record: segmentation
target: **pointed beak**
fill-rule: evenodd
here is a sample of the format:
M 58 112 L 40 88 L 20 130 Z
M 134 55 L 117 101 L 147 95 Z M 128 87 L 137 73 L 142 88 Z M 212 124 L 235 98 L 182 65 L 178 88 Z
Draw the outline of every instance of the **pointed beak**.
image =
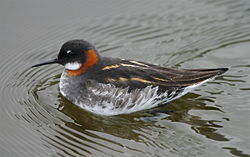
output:
M 40 66 L 50 64 L 60 63 L 58 59 L 52 59 L 54 60 L 49 60 L 49 61 L 38 64 L 32 66 L 31 68 Z

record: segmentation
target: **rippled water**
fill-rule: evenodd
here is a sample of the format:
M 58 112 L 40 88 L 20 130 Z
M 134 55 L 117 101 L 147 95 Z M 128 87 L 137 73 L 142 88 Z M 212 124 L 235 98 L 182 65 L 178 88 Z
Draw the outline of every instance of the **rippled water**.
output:
M 248 0 L 178 0 L 137 0 L 77 1 L 55 0 L 51 2 L 47 0 L 41 1 L 26 0 L 20 1 L 0 1 L 0 35 L 0 72 L 0 100 L 0 152 L 1 156 L 95 156 L 211 156 L 250 156 L 250 75 L 250 4 Z M 230 67 L 229 71 L 222 76 L 198 88 L 191 93 L 160 108 L 145 112 L 109 117 L 95 115 L 79 109 L 62 97 L 59 93 L 58 84 L 63 67 L 57 66 L 46 66 L 34 69 L 28 69 L 32 65 L 55 57 L 62 43 L 68 40 L 77 38 L 87 40 L 95 44 L 102 54 L 108 56 L 134 59 L 167 67 L 186 68 L 205 68 Z

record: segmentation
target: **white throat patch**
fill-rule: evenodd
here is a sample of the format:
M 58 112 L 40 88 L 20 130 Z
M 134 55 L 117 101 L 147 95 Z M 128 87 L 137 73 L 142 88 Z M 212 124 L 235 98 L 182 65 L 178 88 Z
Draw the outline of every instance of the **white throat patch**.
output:
M 76 62 L 70 62 L 72 63 L 67 63 L 65 64 L 65 68 L 68 70 L 76 70 L 80 69 L 81 65 L 80 63 Z

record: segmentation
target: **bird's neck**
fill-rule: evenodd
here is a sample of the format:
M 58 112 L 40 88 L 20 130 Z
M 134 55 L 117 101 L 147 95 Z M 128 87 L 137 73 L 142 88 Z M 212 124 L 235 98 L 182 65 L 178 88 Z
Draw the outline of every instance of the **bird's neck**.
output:
M 97 51 L 90 49 L 92 50 L 87 50 L 86 53 L 86 60 L 82 63 L 74 64 L 72 63 L 69 65 L 71 69 L 67 69 L 67 66 L 65 70 L 65 71 L 69 77 L 74 77 L 79 75 L 83 73 L 90 68 L 91 68 L 99 63 L 100 63 L 101 59 L 101 57 L 98 53 Z M 81 65 L 78 65 L 79 64 Z

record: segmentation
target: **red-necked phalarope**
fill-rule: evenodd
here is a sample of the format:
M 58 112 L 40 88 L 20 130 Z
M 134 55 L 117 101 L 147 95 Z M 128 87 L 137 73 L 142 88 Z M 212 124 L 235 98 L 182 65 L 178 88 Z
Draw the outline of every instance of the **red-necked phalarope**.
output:
M 117 58 L 104 57 L 100 55 L 93 45 L 83 40 L 72 40 L 65 43 L 61 48 L 57 58 L 50 61 L 32 66 L 33 67 L 49 64 L 57 63 L 65 66 L 65 69 L 61 76 L 59 85 L 61 94 L 74 104 L 84 109 L 97 114 L 108 115 L 126 114 L 130 113 L 155 107 L 175 99 L 185 94 L 195 87 L 200 85 L 217 76 L 227 71 L 227 68 L 209 69 L 183 69 L 183 70 L 167 68 L 138 61 L 121 59 Z

